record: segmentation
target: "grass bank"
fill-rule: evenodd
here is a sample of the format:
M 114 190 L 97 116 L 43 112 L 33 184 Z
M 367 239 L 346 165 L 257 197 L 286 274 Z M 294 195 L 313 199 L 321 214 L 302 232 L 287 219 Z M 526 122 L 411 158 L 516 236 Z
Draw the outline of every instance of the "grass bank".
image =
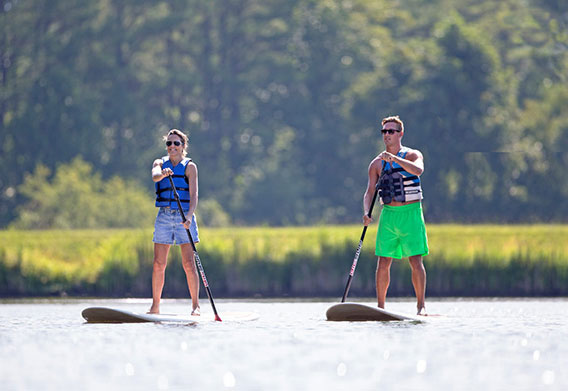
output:
M 361 231 L 361 226 L 328 226 L 318 227 L 200 229 L 200 242 L 198 249 L 213 293 L 217 297 L 253 296 L 341 296 Z M 507 226 L 485 225 L 428 225 L 430 253 L 425 259 L 428 276 L 427 295 L 434 296 L 568 296 L 568 225 L 521 225 Z M 0 296 L 30 296 L 69 295 L 150 297 L 152 255 L 151 230 L 0 231 Z M 373 296 L 376 259 L 374 252 L 375 227 L 369 227 L 351 290 L 352 295 Z M 164 297 L 187 297 L 187 291 L 178 248 L 174 247 L 170 254 Z M 389 295 L 408 296 L 413 294 L 408 263 L 404 260 L 393 264 Z

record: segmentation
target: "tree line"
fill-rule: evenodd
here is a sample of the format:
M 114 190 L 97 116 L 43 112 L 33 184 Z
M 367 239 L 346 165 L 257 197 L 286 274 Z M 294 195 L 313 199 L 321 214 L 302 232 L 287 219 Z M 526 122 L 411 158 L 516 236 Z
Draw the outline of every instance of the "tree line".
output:
M 85 220 L 70 201 L 65 217 L 56 208 L 66 190 L 58 176 L 76 172 L 73 184 L 103 182 L 77 194 L 96 193 L 104 200 L 123 199 L 120 210 L 130 216 L 150 211 L 143 203 L 152 203 L 151 162 L 165 153 L 161 136 L 172 127 L 190 133 L 190 154 L 199 166 L 200 194 L 210 219 L 221 223 L 286 225 L 359 222 L 368 163 L 381 149 L 380 118 L 393 114 L 401 115 L 407 129 L 402 143 L 423 151 L 426 169 L 423 178 L 425 215 L 429 222 L 527 221 L 568 221 L 568 183 L 565 172 L 568 165 L 568 3 L 551 0 L 434 0 L 426 3 L 413 0 L 334 0 L 172 0 L 168 1 L 122 0 L 87 2 L 79 0 L 0 0 L 0 228 L 16 223 L 21 227 L 77 227 Z M 92 224 L 100 226 L 130 226 L 141 223 L 126 217 L 115 219 L 117 209 L 101 204 L 102 215 Z

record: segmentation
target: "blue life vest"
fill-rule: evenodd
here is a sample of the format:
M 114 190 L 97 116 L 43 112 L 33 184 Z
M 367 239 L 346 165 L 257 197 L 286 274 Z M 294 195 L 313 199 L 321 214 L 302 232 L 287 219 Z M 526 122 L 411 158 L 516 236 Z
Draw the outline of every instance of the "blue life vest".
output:
M 185 175 L 186 166 L 193 160 L 185 158 L 174 167 L 167 155 L 166 157 L 162 158 L 162 169 L 169 168 L 173 171 L 172 179 L 176 188 L 182 207 L 185 211 L 189 210 L 190 198 L 188 181 Z M 168 176 L 155 183 L 156 193 L 156 207 L 169 207 L 172 209 L 179 209 L 172 190 Z
M 423 199 L 420 178 L 404 170 L 400 165 L 395 162 L 389 163 L 382 161 L 383 165 L 381 174 L 378 185 L 380 199 L 382 204 L 389 204 L 393 201 L 402 202 L 406 202 L 419 200 Z M 410 149 L 403 146 L 396 155 L 404 159 Z

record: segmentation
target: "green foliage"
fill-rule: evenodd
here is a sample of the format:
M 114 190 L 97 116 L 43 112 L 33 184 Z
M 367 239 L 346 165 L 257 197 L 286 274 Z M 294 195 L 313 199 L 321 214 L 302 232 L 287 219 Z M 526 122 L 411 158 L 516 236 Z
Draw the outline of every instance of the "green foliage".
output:
M 424 181 L 426 220 L 440 222 L 463 221 L 566 221 L 564 168 L 567 163 L 566 113 L 564 109 L 568 87 L 568 22 L 565 2 L 554 0 L 443 0 L 423 1 L 233 0 L 117 1 L 41 0 L 7 2 L 0 12 L 0 225 L 71 227 L 124 226 L 129 208 L 122 197 L 106 208 L 111 221 L 97 215 L 97 204 L 88 198 L 80 201 L 83 216 L 66 214 L 65 210 L 44 218 L 22 205 L 28 201 L 16 191 L 30 174 L 42 181 L 61 164 L 81 156 L 104 181 L 116 176 L 141 183 L 148 195 L 152 193 L 147 171 L 152 161 L 164 153 L 161 137 L 169 128 L 180 128 L 191 133 L 190 153 L 199 166 L 202 199 L 216 201 L 235 224 L 264 225 L 351 223 L 359 219 L 368 163 L 382 149 L 376 123 L 387 114 L 400 114 L 406 125 L 404 143 L 425 153 Z M 75 190 L 83 197 L 90 185 L 83 184 Z M 535 184 L 539 192 L 546 188 L 546 196 L 533 197 Z
M 125 181 L 118 177 L 114 177 L 107 181 L 103 181 L 100 174 L 94 173 L 91 165 L 80 158 L 76 158 L 69 164 L 61 164 L 52 179 L 49 178 L 49 170 L 40 164 L 32 175 L 26 174 L 23 184 L 19 188 L 19 193 L 29 201 L 19 207 L 19 217 L 13 224 L 13 228 L 26 229 L 41 229 L 52 228 L 67 229 L 105 227 L 113 228 L 120 227 L 146 227 L 151 224 L 155 211 L 152 200 L 145 191 L 134 183 Z
M 214 199 L 199 201 L 198 206 L 197 219 L 198 217 L 198 224 L 201 224 L 207 227 L 225 227 L 230 225 L 230 219 L 229 215 L 225 212 L 220 204 Z
M 342 293 L 361 231 L 361 226 L 328 226 L 289 228 L 246 228 L 230 227 L 201 230 L 198 250 L 212 290 L 217 297 L 252 296 L 258 294 L 268 296 L 338 296 Z M 0 231 L 0 295 L 50 295 L 54 294 L 149 297 L 151 293 L 152 251 L 151 230 L 113 230 L 17 231 Z M 428 225 L 428 233 L 431 252 L 425 259 L 428 276 L 428 295 L 454 295 L 477 296 L 500 295 L 568 295 L 568 225 L 507 226 L 478 225 Z M 375 227 L 369 228 L 351 291 L 353 295 L 374 296 L 376 259 L 374 252 Z M 170 253 L 164 296 L 187 297 L 187 288 L 178 248 L 174 247 Z M 391 295 L 413 295 L 408 263 L 404 260 L 394 262 L 391 277 Z

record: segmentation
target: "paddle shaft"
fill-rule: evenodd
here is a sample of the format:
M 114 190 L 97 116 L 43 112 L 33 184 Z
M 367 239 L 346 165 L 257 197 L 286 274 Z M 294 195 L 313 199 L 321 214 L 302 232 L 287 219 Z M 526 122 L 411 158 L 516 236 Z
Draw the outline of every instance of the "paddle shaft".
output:
M 198 268 L 209 300 L 215 315 L 215 320 L 222 321 L 217 312 L 208 282 L 203 268 L 192 236 L 190 230 L 186 228 L 187 233 L 192 247 L 195 255 L 195 262 Z M 176 201 L 181 215 L 183 223 L 187 220 L 181 204 L 177 190 L 174 184 L 171 176 L 168 176 L 173 192 Z
M 365 236 L 368 226 L 364 226 L 358 247 L 356 251 L 350 272 L 341 302 L 345 302 L 354 274 Z M 371 218 L 373 208 L 377 198 L 378 192 L 379 183 L 377 182 L 374 193 L 372 201 L 367 216 Z

